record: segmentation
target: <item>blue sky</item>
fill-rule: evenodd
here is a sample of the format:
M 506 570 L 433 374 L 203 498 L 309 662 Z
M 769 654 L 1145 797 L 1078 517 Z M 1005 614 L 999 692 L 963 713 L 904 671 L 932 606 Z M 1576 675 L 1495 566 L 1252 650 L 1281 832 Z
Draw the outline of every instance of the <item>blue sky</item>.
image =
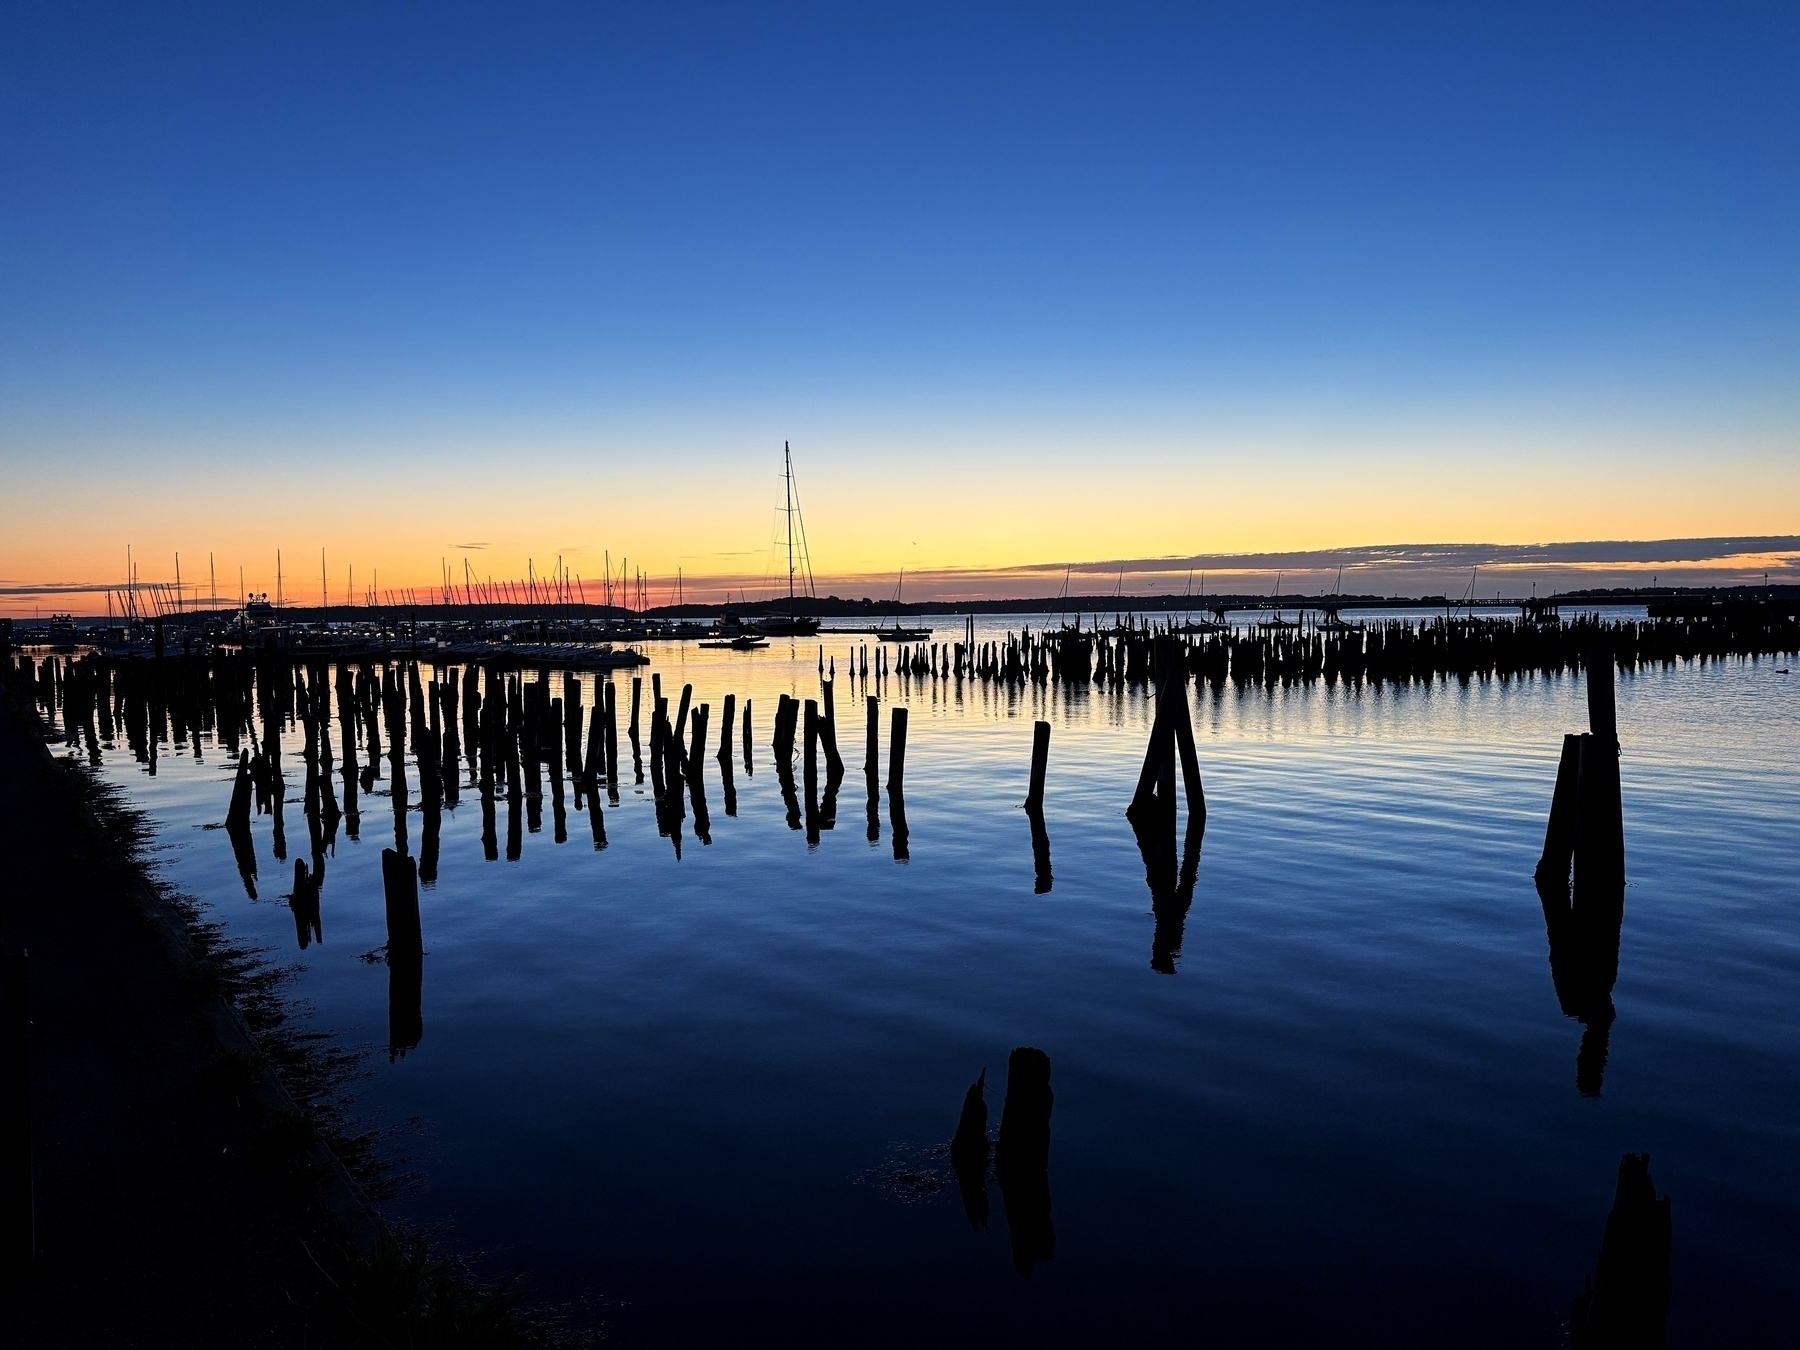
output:
M 1220 470 L 1252 454 L 1275 490 L 1329 453 L 1405 493 L 1445 459 L 1538 473 L 1639 463 L 1663 488 L 1642 529 L 1519 518 L 1516 539 L 1791 529 L 1800 325 L 1800 9 L 1793 6 L 916 6 L 7 6 L 0 63 L 0 252 L 8 261 L 0 330 L 0 456 L 22 486 L 63 455 L 146 474 L 177 501 L 228 466 L 254 480 L 268 456 L 439 468 L 537 452 L 603 459 L 645 451 L 723 476 L 793 435 L 821 478 L 839 457 L 970 467 L 988 492 L 1034 462 Z M 1173 539 L 1168 551 L 1375 541 L 1347 521 L 1341 538 Z M 1720 500 L 1682 522 L 1682 474 L 1721 474 Z M 1038 557 L 1113 556 L 1056 526 Z M 1465 478 L 1418 513 L 1455 526 Z M 1047 523 L 1083 508 L 1035 497 Z

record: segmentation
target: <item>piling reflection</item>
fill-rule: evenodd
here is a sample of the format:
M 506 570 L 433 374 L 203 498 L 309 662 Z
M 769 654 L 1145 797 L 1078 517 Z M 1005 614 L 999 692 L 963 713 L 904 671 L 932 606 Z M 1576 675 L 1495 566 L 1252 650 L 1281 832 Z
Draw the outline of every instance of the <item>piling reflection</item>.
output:
M 838 796 L 843 776 L 842 765 L 834 767 L 828 765 L 825 783 L 818 810 L 819 826 L 821 830 L 831 830 L 835 828 Z
M 285 862 L 287 858 L 285 827 L 286 780 L 282 765 L 282 748 L 279 715 L 270 702 L 264 707 L 265 729 L 262 759 L 264 795 L 271 821 L 271 846 L 276 861 Z
M 957 1177 L 964 1209 L 972 1230 L 979 1232 L 988 1230 L 990 1211 L 987 1182 L 991 1156 L 991 1144 L 987 1132 L 988 1111 L 985 1099 L 985 1067 L 976 1081 L 967 1089 L 951 1147 L 952 1167 Z
M 423 884 L 434 884 L 438 877 L 441 824 L 441 809 L 435 801 L 428 801 L 423 809 L 419 862 L 419 877 Z
M 419 909 L 418 875 L 415 860 L 392 850 L 383 850 L 381 859 L 387 932 L 386 961 L 389 971 L 390 1062 L 401 1057 L 417 1046 L 422 1038 L 422 932 Z
M 1610 1350 L 1614 1347 L 1662 1347 L 1671 1291 L 1672 1222 L 1670 1198 L 1657 1196 L 1649 1170 L 1650 1156 L 1626 1153 L 1620 1160 L 1613 1207 L 1607 1217 L 1598 1263 L 1571 1307 L 1569 1338 L 1570 1350 Z
M 1131 822 L 1144 865 L 1147 885 L 1150 892 L 1154 922 L 1151 968 L 1159 973 L 1173 975 L 1177 969 L 1184 937 L 1185 919 L 1192 903 L 1204 832 L 1204 819 L 1189 815 L 1179 858 L 1176 849 L 1176 820 L 1160 812 L 1147 812 Z
M 910 836 L 905 814 L 904 793 L 897 784 L 888 788 L 888 810 L 894 859 L 898 862 L 907 862 L 910 858 Z
M 481 811 L 481 839 L 484 859 L 489 862 L 497 861 L 499 857 L 495 801 L 491 792 L 483 792 L 480 797 Z
M 231 844 L 239 874 L 249 899 L 256 900 L 257 863 L 253 839 L 248 822 L 235 819 L 227 820 L 226 829 Z
M 1585 1097 L 1600 1097 L 1615 1014 L 1612 995 L 1617 979 L 1624 907 L 1624 846 L 1618 746 L 1613 711 L 1611 661 L 1602 653 L 1589 654 L 1589 734 L 1565 735 L 1542 854 L 1533 877 L 1545 920 L 1552 980 L 1561 1010 L 1584 1026 L 1576 1064 L 1576 1088 Z
M 780 792 L 785 809 L 785 820 L 789 830 L 798 831 L 803 828 L 802 815 L 796 784 L 791 767 L 777 757 L 775 766 Z
M 693 817 L 693 828 L 695 836 L 703 845 L 710 846 L 712 842 L 710 830 L 710 817 L 701 769 L 698 763 L 693 763 L 685 776 Z
M 594 850 L 597 852 L 607 847 L 606 829 L 602 805 L 597 796 L 590 796 L 588 805 L 591 831 Z
M 522 816 L 523 803 L 521 791 L 517 790 L 516 784 L 509 784 L 507 803 L 507 832 L 505 856 L 508 862 L 518 862 L 522 856 L 523 823 Z
M 549 760 L 552 810 L 553 839 L 556 844 L 567 843 L 567 820 L 564 785 L 561 764 L 557 758 Z
M 423 1036 L 422 1009 L 422 959 L 390 951 L 386 958 L 389 975 L 389 1062 L 404 1058 L 407 1052 L 417 1047 Z
M 360 837 L 360 812 L 358 800 L 358 774 L 356 725 L 351 716 L 351 704 L 340 701 L 340 738 L 343 743 L 343 758 L 341 770 L 345 832 L 348 838 L 354 841 Z M 340 691 L 345 687 L 340 683 Z
M 718 756 L 721 784 L 721 792 L 725 814 L 729 818 L 735 818 L 737 814 L 737 800 L 734 775 L 733 760 L 729 752 Z
M 316 869 L 311 871 L 304 860 L 296 859 L 293 889 L 290 898 L 290 906 L 294 918 L 299 949 L 305 951 L 312 941 L 322 941 L 321 891 L 324 872 L 323 861 L 318 862 Z
M 1034 867 L 1034 894 L 1049 894 L 1053 886 L 1049 838 L 1041 806 L 1027 805 L 1026 811 L 1030 829 Z

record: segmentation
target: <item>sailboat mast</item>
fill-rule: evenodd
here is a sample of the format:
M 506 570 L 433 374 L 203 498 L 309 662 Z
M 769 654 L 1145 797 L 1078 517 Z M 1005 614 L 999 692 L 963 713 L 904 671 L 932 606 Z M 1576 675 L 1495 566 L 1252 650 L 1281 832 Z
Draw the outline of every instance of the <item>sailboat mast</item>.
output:
M 794 591 L 793 527 L 791 448 L 789 443 L 784 441 L 784 480 L 786 505 L 785 512 L 787 532 L 790 615 L 793 611 Z

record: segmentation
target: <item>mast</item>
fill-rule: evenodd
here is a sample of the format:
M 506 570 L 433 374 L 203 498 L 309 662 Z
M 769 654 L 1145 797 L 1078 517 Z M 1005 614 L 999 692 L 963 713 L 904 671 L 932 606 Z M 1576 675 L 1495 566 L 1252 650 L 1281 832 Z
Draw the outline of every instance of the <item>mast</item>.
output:
M 791 452 L 791 445 L 784 440 L 784 481 L 786 505 L 785 510 L 787 541 L 789 587 L 789 613 L 793 613 L 794 593 L 793 523 Z

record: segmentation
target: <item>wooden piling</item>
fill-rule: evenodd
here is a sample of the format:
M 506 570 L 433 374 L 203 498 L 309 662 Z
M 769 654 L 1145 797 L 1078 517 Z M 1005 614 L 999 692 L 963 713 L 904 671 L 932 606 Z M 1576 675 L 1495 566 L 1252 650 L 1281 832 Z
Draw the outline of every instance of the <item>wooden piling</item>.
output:
M 1606 648 L 1597 646 L 1589 649 L 1584 655 L 1587 699 L 1591 733 L 1597 737 L 1617 739 L 1614 669 L 1613 657 Z
M 835 716 L 834 679 L 827 679 L 821 683 L 821 698 L 820 737 L 825 756 L 828 773 L 834 778 L 841 779 L 844 771 L 837 743 Z
M 887 787 L 890 792 L 903 790 L 903 785 L 908 709 L 902 706 L 892 708 L 890 734 L 889 771 Z
M 1008 1077 L 999 1134 L 995 1149 L 995 1162 L 998 1170 L 1034 1170 L 1046 1167 L 1050 1143 L 1050 1124 L 1055 1096 L 1050 1086 L 1051 1064 L 1046 1052 L 1033 1047 L 1018 1047 L 1009 1054 Z
M 616 792 L 618 784 L 618 749 L 616 703 L 616 686 L 608 680 L 604 686 L 605 727 L 606 745 L 605 749 L 606 771 L 610 790 Z
M 1583 741 L 1578 798 L 1578 820 L 1574 863 L 1575 885 L 1592 884 L 1609 888 L 1623 886 L 1625 878 L 1622 802 L 1614 690 L 1614 661 L 1607 650 L 1593 647 L 1585 655 L 1591 733 Z
M 1566 886 L 1577 837 L 1581 754 L 1581 736 L 1572 733 L 1565 734 L 1543 849 L 1537 868 L 1538 880 L 1558 880 Z
M 817 752 L 819 736 L 819 708 L 816 700 L 804 700 L 803 770 L 809 782 L 816 780 L 817 766 Z
M 1007 1088 L 995 1153 L 995 1170 L 1007 1212 L 1010 1245 L 1015 1268 L 1021 1275 L 1029 1275 L 1035 1264 L 1053 1259 L 1055 1244 L 1047 1171 L 1054 1097 L 1050 1085 L 1051 1068 L 1048 1056 L 1033 1047 L 1019 1047 L 1009 1055 Z
M 1179 751 L 1191 818 L 1204 822 L 1205 805 L 1186 702 L 1186 672 L 1173 637 L 1164 636 L 1157 639 L 1155 667 L 1156 691 L 1156 711 L 1137 787 L 1126 814 L 1136 822 L 1152 809 L 1166 814 L 1172 822 L 1175 811 L 1175 765 Z
M 1610 741 L 1590 733 L 1582 738 L 1578 792 L 1576 841 L 1573 858 L 1573 878 L 1576 888 L 1599 894 L 1617 889 L 1621 898 L 1625 879 L 1622 810 L 1618 747 L 1616 739 Z
M 706 735 L 710 709 L 708 704 L 701 703 L 693 710 L 691 744 L 688 750 L 688 772 L 690 776 L 697 774 L 705 748 Z
M 728 763 L 731 755 L 735 715 L 735 694 L 727 693 L 724 698 L 721 723 L 721 735 L 717 758 Z
M 592 793 L 599 778 L 605 774 L 605 724 L 603 700 L 597 700 L 590 712 L 583 770 L 588 792 Z
M 1047 721 L 1039 720 L 1034 723 L 1033 747 L 1028 795 L 1024 805 L 1027 810 L 1041 810 L 1043 799 L 1051 730 L 1051 724 Z
M 1191 822 L 1197 822 L 1200 829 L 1204 830 L 1206 815 L 1206 805 L 1187 699 L 1185 674 L 1178 674 L 1175 681 L 1177 704 L 1172 710 L 1175 716 L 1175 737 L 1181 765 L 1184 790 Z
M 870 774 L 876 774 L 879 769 L 879 698 L 875 695 L 867 695 L 865 699 L 866 711 L 866 745 L 864 770 Z

